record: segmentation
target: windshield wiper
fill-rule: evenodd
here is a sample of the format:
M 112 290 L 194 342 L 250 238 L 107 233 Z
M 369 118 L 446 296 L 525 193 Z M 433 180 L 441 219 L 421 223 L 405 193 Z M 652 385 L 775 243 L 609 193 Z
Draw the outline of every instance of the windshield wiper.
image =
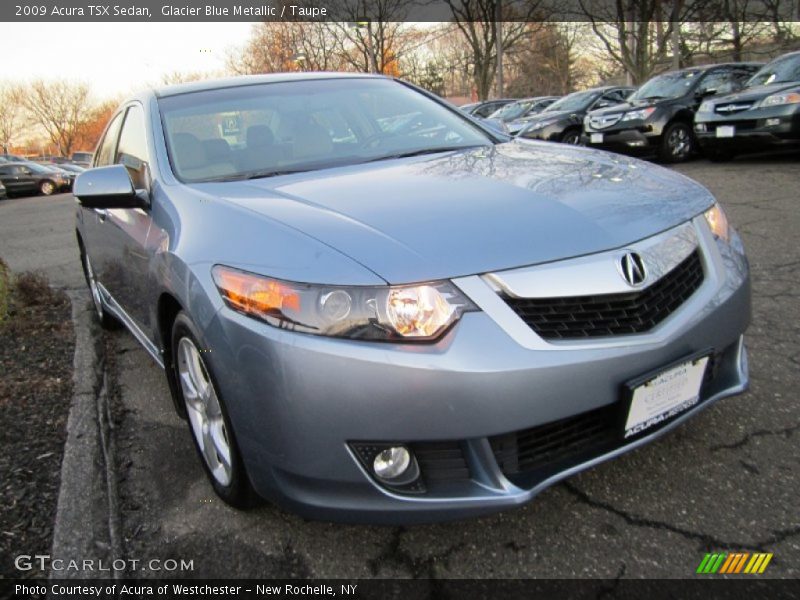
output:
M 378 161 L 411 157 L 423 155 L 470 149 L 481 147 L 489 147 L 482 144 L 471 146 L 448 146 L 427 148 L 387 155 L 372 158 L 362 161 L 366 163 Z
M 658 100 L 667 98 L 666 96 L 656 95 L 652 95 L 654 96 L 650 96 L 639 98 L 636 99 L 638 100 Z

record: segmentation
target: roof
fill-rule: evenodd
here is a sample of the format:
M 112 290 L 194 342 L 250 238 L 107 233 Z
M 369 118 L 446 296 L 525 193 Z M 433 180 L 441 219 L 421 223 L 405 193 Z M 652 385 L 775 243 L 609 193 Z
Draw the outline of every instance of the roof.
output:
M 155 88 L 153 91 L 157 97 L 166 97 L 195 92 L 217 89 L 272 83 L 309 80 L 359 78 L 373 78 L 386 79 L 383 75 L 344 72 L 289 72 L 285 73 L 278 73 L 210 79 Z

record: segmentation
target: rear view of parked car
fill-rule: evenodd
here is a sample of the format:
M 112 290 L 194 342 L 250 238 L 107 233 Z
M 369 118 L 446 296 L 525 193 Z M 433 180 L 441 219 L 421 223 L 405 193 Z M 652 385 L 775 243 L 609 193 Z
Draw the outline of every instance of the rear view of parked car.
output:
M 570 94 L 556 101 L 543 111 L 531 118 L 518 135 L 525 138 L 560 142 L 570 144 L 581 144 L 584 117 L 588 111 L 605 107 L 615 106 L 623 102 L 635 89 L 631 87 L 612 87 L 595 88 Z
M 93 153 L 91 152 L 78 151 L 72 153 L 71 158 L 72 162 L 80 166 L 87 167 L 91 166 L 92 161 L 93 157 Z
M 584 120 L 585 142 L 592 147 L 636 155 L 657 155 L 660 160 L 667 162 L 679 162 L 689 159 L 697 148 L 692 130 L 695 112 L 705 98 L 718 94 L 725 94 L 741 87 L 758 69 L 761 65 L 757 63 L 733 63 L 689 68 L 656 76 L 646 83 L 623 104 L 614 107 L 591 111 Z
M 800 147 L 800 52 L 793 52 L 777 58 L 763 67 L 746 84 L 745 88 L 735 94 L 708 99 L 700 106 L 695 119 L 695 134 L 705 154 L 713 160 L 724 160 L 732 158 L 738 153 L 755 152 L 771 148 Z

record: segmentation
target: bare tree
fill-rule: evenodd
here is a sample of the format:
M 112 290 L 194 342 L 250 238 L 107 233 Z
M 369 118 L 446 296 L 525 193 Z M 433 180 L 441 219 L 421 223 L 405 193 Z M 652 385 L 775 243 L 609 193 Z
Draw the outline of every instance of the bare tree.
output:
M 581 15 L 588 20 L 606 55 L 618 65 L 628 76 L 631 83 L 639 84 L 645 81 L 659 68 L 674 46 L 672 38 L 673 28 L 678 27 L 681 22 L 691 19 L 702 3 L 697 0 L 622 0 L 602 2 L 587 0 L 578 0 Z
M 19 87 L 15 85 L 7 85 L 0 88 L 0 147 L 4 153 L 8 153 L 12 140 L 16 139 L 22 127 L 22 116 L 21 95 Z
M 26 87 L 20 99 L 32 123 L 41 126 L 62 155 L 70 155 L 80 132 L 82 124 L 89 118 L 91 109 L 88 84 L 80 83 L 73 83 L 66 81 L 49 81 L 37 80 Z
M 445 0 L 450 8 L 457 26 L 467 41 L 471 55 L 472 74 L 477 93 L 481 100 L 487 99 L 497 72 L 497 57 L 498 47 L 502 48 L 503 52 L 510 52 L 520 41 L 529 36 L 532 30 L 541 24 L 541 3 L 537 0 L 530 0 L 524 3 L 518 3 L 503 8 L 504 12 L 500 11 L 500 0 Z M 498 13 L 503 21 L 501 28 L 495 27 Z M 502 40 L 498 43 L 498 29 L 502 29 Z

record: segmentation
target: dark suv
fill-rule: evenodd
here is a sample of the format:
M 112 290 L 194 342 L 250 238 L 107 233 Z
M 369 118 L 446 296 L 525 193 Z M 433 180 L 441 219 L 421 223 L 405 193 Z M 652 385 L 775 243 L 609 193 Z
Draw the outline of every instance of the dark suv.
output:
M 525 138 L 559 142 L 578 145 L 581 141 L 582 125 L 584 117 L 589 110 L 617 105 L 623 102 L 636 88 L 621 86 L 612 87 L 600 87 L 573 93 L 561 98 L 530 119 L 517 135 Z
M 748 81 L 744 89 L 735 94 L 710 99 L 702 104 L 695 118 L 695 133 L 705 154 L 713 160 L 728 160 L 740 152 L 764 150 L 773 147 L 800 146 L 800 52 L 793 52 L 776 58 L 761 69 Z
M 606 109 L 592 111 L 584 120 L 585 141 L 590 147 L 610 150 L 628 154 L 645 155 L 655 154 L 664 162 L 679 162 L 689 159 L 697 148 L 693 130 L 694 114 L 704 99 L 717 94 L 726 94 L 739 89 L 762 65 L 758 63 L 732 63 L 688 68 L 659 75 L 651 79 L 629 98 L 625 104 Z

